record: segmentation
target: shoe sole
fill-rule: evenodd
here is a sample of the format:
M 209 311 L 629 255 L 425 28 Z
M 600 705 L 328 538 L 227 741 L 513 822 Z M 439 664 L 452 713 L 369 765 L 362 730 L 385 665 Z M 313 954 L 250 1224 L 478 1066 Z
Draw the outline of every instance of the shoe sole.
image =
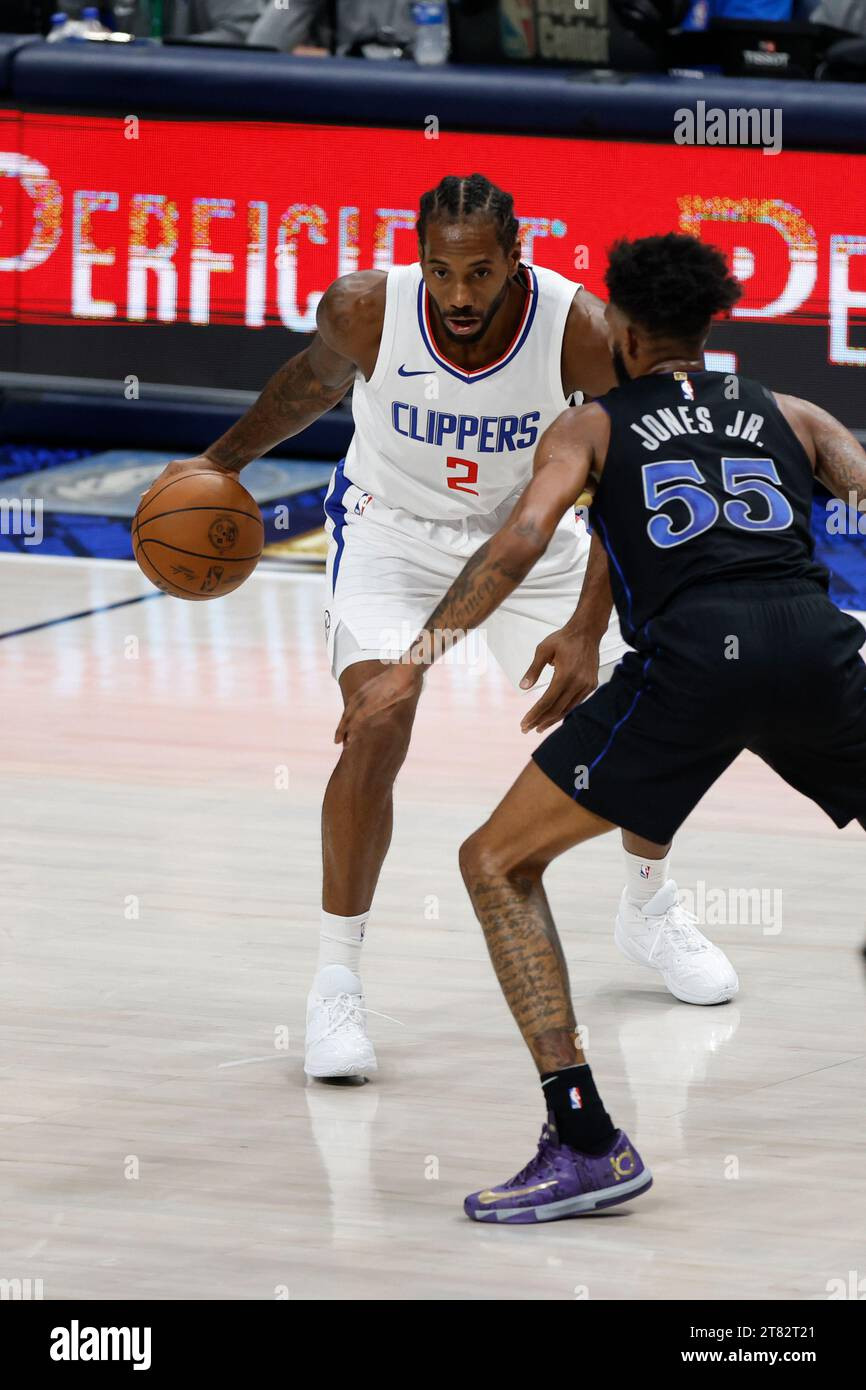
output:
M 632 963 L 653 971 L 662 981 L 670 993 L 682 1002 L 699 1006 L 709 1006 L 729 1002 L 739 992 L 739 981 L 718 991 L 712 998 L 699 998 L 676 990 L 665 980 L 661 970 L 631 952 L 627 939 L 621 931 L 617 922 L 614 937 L 615 944 L 622 955 Z
M 312 1079 L 324 1080 L 355 1076 L 368 1076 L 376 1073 L 379 1067 L 375 1061 L 367 1064 L 359 1063 L 353 1063 L 340 1070 L 331 1069 L 327 1070 L 312 1070 L 305 1065 L 304 1070 L 305 1074 Z
M 669 992 L 680 1001 L 688 1004 L 700 1006 L 713 1006 L 729 1002 L 738 994 L 739 985 L 718 992 L 716 996 L 709 998 L 701 998 L 691 997 L 684 993 L 678 992 L 665 982 Z
M 652 1174 L 646 1169 L 639 1176 L 613 1190 L 603 1189 L 535 1207 L 519 1208 L 464 1209 L 467 1216 L 474 1220 L 488 1224 L 518 1224 L 541 1223 L 584 1215 L 629 1201 L 646 1191 L 653 1185 Z

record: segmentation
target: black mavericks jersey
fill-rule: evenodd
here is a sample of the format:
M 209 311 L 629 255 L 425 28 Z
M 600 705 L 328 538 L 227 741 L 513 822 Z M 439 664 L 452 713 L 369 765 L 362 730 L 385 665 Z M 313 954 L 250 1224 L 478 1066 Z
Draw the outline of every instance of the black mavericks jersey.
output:
M 598 401 L 610 416 L 610 444 L 590 518 L 607 550 L 613 596 L 626 639 L 639 648 L 647 636 L 642 629 L 685 589 L 710 582 L 811 579 L 827 590 L 828 573 L 813 560 L 814 545 L 810 525 L 814 474 L 806 453 L 768 389 L 755 380 L 707 371 L 677 371 L 643 376 L 612 390 Z M 736 399 L 726 398 L 735 384 Z

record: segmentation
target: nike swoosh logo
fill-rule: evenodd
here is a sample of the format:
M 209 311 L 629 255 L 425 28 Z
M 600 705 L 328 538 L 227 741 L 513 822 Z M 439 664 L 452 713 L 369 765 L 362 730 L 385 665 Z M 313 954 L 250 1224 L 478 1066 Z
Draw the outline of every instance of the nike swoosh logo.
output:
M 548 1180 L 538 1184 L 518 1189 L 513 1189 L 497 1192 L 488 1189 L 480 1193 L 478 1199 L 481 1204 L 487 1205 L 510 1198 L 532 1194 L 558 1185 L 558 1180 Z
M 406 370 L 405 365 L 401 365 L 398 369 L 398 375 L 405 377 L 411 377 L 421 375 L 431 375 L 431 369 L 424 369 L 419 371 L 413 370 Z

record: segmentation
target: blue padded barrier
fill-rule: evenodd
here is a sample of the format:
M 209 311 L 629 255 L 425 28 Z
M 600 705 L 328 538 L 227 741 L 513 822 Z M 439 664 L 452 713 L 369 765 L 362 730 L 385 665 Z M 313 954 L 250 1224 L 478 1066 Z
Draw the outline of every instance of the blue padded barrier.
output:
M 432 71 L 404 62 L 386 64 L 350 59 L 315 60 L 254 51 L 138 44 L 124 47 L 52 45 L 36 42 L 17 48 L 12 59 L 12 97 L 23 104 L 117 111 L 218 114 L 224 117 L 420 127 L 432 112 L 446 128 L 583 136 L 672 138 L 675 110 L 702 100 L 712 107 L 765 106 L 782 108 L 785 147 L 866 149 L 866 86 L 752 79 L 673 79 L 662 75 L 612 76 L 603 81 L 590 74 L 535 69 L 449 67 Z

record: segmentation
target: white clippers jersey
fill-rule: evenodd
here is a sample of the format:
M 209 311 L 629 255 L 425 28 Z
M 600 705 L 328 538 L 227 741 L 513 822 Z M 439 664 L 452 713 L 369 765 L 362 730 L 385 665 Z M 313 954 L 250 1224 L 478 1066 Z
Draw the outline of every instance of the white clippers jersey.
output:
M 388 273 L 383 333 L 374 372 L 368 382 L 357 372 L 353 398 L 354 434 L 342 468 L 344 484 L 353 484 L 387 506 L 430 519 L 453 519 L 472 514 L 488 514 L 530 480 L 535 445 L 544 430 L 568 404 L 561 383 L 561 345 L 568 311 L 579 285 L 546 268 L 523 266 L 530 291 L 514 341 L 494 364 L 467 372 L 454 364 L 437 348 L 431 332 L 428 298 L 419 263 L 392 268 Z

